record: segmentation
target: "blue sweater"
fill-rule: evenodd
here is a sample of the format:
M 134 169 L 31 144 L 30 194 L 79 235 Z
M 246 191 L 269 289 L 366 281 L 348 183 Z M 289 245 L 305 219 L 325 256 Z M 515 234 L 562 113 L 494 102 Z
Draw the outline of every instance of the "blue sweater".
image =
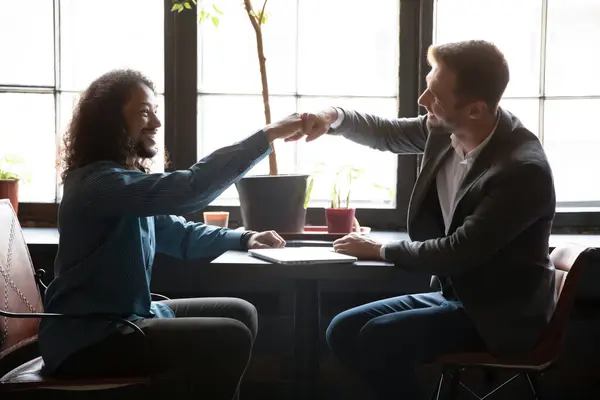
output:
M 186 170 L 164 173 L 146 174 L 140 171 L 128 170 L 110 161 L 93 163 L 69 173 L 64 183 L 64 194 L 58 211 L 59 247 L 55 263 L 55 277 L 47 289 L 44 304 L 46 312 L 75 314 L 94 313 L 109 313 L 127 317 L 130 321 L 142 318 L 174 318 L 173 311 L 166 305 L 151 301 L 150 282 L 155 251 L 183 259 L 217 256 L 227 250 L 242 248 L 240 232 L 189 222 L 172 214 L 185 214 L 201 210 L 269 153 L 270 146 L 264 132 L 260 131 L 245 140 L 216 151 Z M 50 374 L 71 354 L 104 339 L 118 328 L 118 324 L 107 320 L 46 318 L 41 321 L 39 335 L 40 351 L 45 363 L 44 372 Z

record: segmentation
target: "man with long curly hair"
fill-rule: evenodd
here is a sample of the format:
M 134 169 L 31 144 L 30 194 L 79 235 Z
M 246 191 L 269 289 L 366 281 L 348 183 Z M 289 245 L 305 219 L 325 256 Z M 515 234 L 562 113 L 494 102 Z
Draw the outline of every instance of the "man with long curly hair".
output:
M 138 375 L 179 376 L 199 386 L 211 385 L 211 399 L 229 399 L 234 396 L 249 361 L 257 329 L 257 312 L 253 305 L 240 299 L 183 299 L 153 302 L 149 288 L 155 251 L 183 259 L 216 256 L 227 250 L 285 246 L 284 240 L 274 232 L 241 232 L 189 222 L 177 215 L 198 211 L 207 205 L 268 154 L 271 141 L 301 133 L 303 120 L 296 114 L 267 126 L 244 140 L 216 151 L 185 170 L 162 173 L 148 173 L 147 162 L 157 154 L 155 135 L 160 126 L 153 83 L 136 70 L 115 70 L 102 75 L 83 92 L 66 133 L 63 160 L 64 195 L 59 208 L 58 225 L 60 232 L 59 250 L 55 262 L 55 278 L 48 287 L 45 298 L 45 311 L 69 314 L 107 314 L 127 318 L 143 330 L 145 337 L 125 325 L 103 318 L 44 319 L 41 323 L 39 341 L 46 374 L 65 377 Z

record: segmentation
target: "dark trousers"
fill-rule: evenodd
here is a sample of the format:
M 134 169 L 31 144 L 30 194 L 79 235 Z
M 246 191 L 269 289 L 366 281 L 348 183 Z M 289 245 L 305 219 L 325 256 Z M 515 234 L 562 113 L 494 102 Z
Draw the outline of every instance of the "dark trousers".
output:
M 233 399 L 250 360 L 253 345 L 257 332 L 257 311 L 253 305 L 243 300 L 231 298 L 196 298 L 164 301 L 173 309 L 177 319 L 145 319 L 137 323 L 145 333 L 146 338 L 128 328 L 123 328 L 100 343 L 79 351 L 66 360 L 56 371 L 56 375 L 67 377 L 108 377 L 140 375 L 163 378 L 167 381 L 180 382 L 190 385 L 199 395 L 206 394 L 212 399 Z
M 344 364 L 362 377 L 379 399 L 399 399 L 416 400 L 425 398 L 416 378 L 415 368 L 418 364 L 431 362 L 440 355 L 454 352 L 475 351 L 486 349 L 484 343 L 459 301 L 448 301 L 439 293 L 427 293 L 396 297 L 374 302 L 345 311 L 335 317 L 330 324 L 326 333 L 327 342 L 334 355 Z

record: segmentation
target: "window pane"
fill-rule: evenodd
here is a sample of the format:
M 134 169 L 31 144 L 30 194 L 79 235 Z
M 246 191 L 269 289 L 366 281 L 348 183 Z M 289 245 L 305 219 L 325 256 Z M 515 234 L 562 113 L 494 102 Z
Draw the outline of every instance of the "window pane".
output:
M 501 99 L 500 106 L 513 114 L 522 121 L 525 127 L 535 134 L 539 136 L 539 99 Z
M 578 96 L 583 95 L 600 95 L 600 75 L 594 72 L 584 73 L 586 66 L 597 66 L 600 62 L 600 52 L 598 52 L 598 44 L 600 40 L 600 2 L 596 0 L 548 0 L 548 7 L 546 82 L 546 94 L 551 96 L 560 95 Z
M 473 39 L 482 39 L 494 42 L 506 56 L 511 74 L 511 79 L 506 91 L 506 96 L 537 96 L 539 92 L 539 80 L 541 37 L 541 1 L 506 0 L 498 1 L 464 0 L 437 0 L 434 42 L 441 43 Z M 510 21 L 509 27 L 506 21 Z
M 600 167 L 599 159 L 597 154 L 600 147 L 600 132 L 598 127 L 585 118 L 573 118 L 577 115 L 590 116 L 596 115 L 600 107 L 600 100 L 547 100 L 545 104 L 544 144 L 553 169 L 557 194 L 557 200 L 561 202 L 570 201 L 600 201 L 600 185 L 597 184 Z
M 332 185 L 331 173 L 338 172 L 343 165 L 350 165 L 362 171 L 362 176 L 355 182 L 351 200 L 356 201 L 355 206 L 362 207 L 393 207 L 395 202 L 395 195 L 397 172 L 397 155 L 387 152 L 381 152 L 352 142 L 339 136 L 326 135 L 314 142 L 308 143 L 302 140 L 298 142 L 299 150 L 298 171 L 306 173 L 322 170 L 323 173 L 315 172 L 315 181 L 311 198 L 311 206 L 323 206 L 325 202 L 329 201 Z M 335 106 L 395 119 L 397 115 L 397 101 L 393 98 L 304 98 L 300 99 L 299 110 L 304 111 L 317 111 L 329 106 Z M 326 164 L 322 167 L 318 167 L 321 163 Z
M 56 146 L 55 125 L 54 99 L 52 94 L 37 94 L 3 93 L 0 97 L 0 108 L 3 112 L 0 122 L 0 142 L 3 146 L 0 150 L 0 157 L 9 154 L 14 154 L 23 159 L 24 163 L 20 168 L 29 182 L 23 181 L 20 186 L 19 201 L 24 202 L 53 202 L 55 198 L 56 171 L 55 144 Z
M 265 126 L 262 96 L 199 95 L 198 110 L 199 114 L 198 127 L 198 158 L 205 156 L 218 149 L 243 139 L 261 129 Z M 275 146 L 278 158 L 279 173 L 295 173 L 295 144 L 276 141 Z M 296 111 L 296 100 L 293 96 L 285 97 L 273 96 L 270 100 L 272 121 L 276 121 Z M 250 175 L 261 175 L 268 174 L 268 159 L 265 158 L 247 174 Z M 224 200 L 232 200 L 237 203 L 238 196 L 236 188 L 231 186 L 215 203 L 222 204 Z
M 64 135 L 69 124 L 75 107 L 79 98 L 79 93 L 67 92 L 63 92 L 58 96 L 59 121 L 58 119 L 59 127 L 58 131 L 59 139 L 59 145 L 62 150 L 63 147 Z M 58 176 L 59 182 L 57 193 L 57 200 L 62 201 L 64 187 Z M 58 171 L 59 175 L 62 171 L 62 161 L 61 159 L 60 167 Z M 62 157 L 62 151 L 58 156 Z
M 59 132 L 61 143 L 64 134 L 72 117 L 73 110 L 76 105 L 79 98 L 79 93 L 67 92 L 60 93 L 59 102 L 59 108 L 60 112 L 59 117 Z M 164 172 L 164 129 L 162 126 L 158 131 L 156 138 L 158 153 L 154 159 L 151 168 L 151 172 Z M 164 96 L 161 95 L 157 96 L 158 110 L 158 116 L 163 124 L 164 126 Z
M 61 0 L 61 89 L 78 91 L 85 89 L 95 78 L 112 69 L 119 68 L 131 68 L 140 70 L 156 83 L 158 92 L 164 92 L 164 14 L 164 0 L 144 0 L 143 5 L 137 0 Z
M 238 1 L 222 0 L 215 3 L 223 13 L 217 29 L 210 20 L 202 23 L 198 29 L 199 59 L 199 72 L 198 83 L 200 92 L 237 94 L 244 93 L 261 94 L 261 79 L 259 69 L 255 34 L 242 2 Z M 283 1 L 268 2 L 266 9 L 268 19 L 262 29 L 270 92 L 276 94 L 295 92 L 296 88 L 296 11 L 295 2 Z M 253 2 L 258 6 L 261 2 Z
M 0 85 L 21 85 L 54 86 L 54 35 L 53 2 L 49 0 L 30 0 L 24 5 L 18 2 L 4 0 L 0 2 L 0 53 L 2 57 L 0 64 Z
M 299 92 L 303 94 L 326 95 L 357 95 L 394 96 L 397 92 L 399 32 L 398 34 L 399 0 L 378 0 L 376 7 L 363 0 L 300 0 L 299 31 Z

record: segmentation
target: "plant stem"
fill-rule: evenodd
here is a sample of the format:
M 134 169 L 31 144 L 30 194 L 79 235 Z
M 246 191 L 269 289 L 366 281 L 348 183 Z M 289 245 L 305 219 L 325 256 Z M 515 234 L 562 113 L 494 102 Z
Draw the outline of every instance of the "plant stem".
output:
M 265 122 L 266 126 L 271 123 L 271 115 L 269 99 L 269 93 L 266 66 L 266 59 L 264 55 L 264 49 L 261 25 L 263 15 L 267 0 L 265 0 L 260 15 L 256 15 L 253 11 L 251 0 L 244 0 L 244 5 L 251 23 L 255 32 L 258 58 L 261 77 L 262 91 L 262 97 L 264 106 Z M 273 143 L 271 143 L 271 147 L 272 151 L 269 156 L 269 175 L 278 175 L 278 171 L 275 147 Z

